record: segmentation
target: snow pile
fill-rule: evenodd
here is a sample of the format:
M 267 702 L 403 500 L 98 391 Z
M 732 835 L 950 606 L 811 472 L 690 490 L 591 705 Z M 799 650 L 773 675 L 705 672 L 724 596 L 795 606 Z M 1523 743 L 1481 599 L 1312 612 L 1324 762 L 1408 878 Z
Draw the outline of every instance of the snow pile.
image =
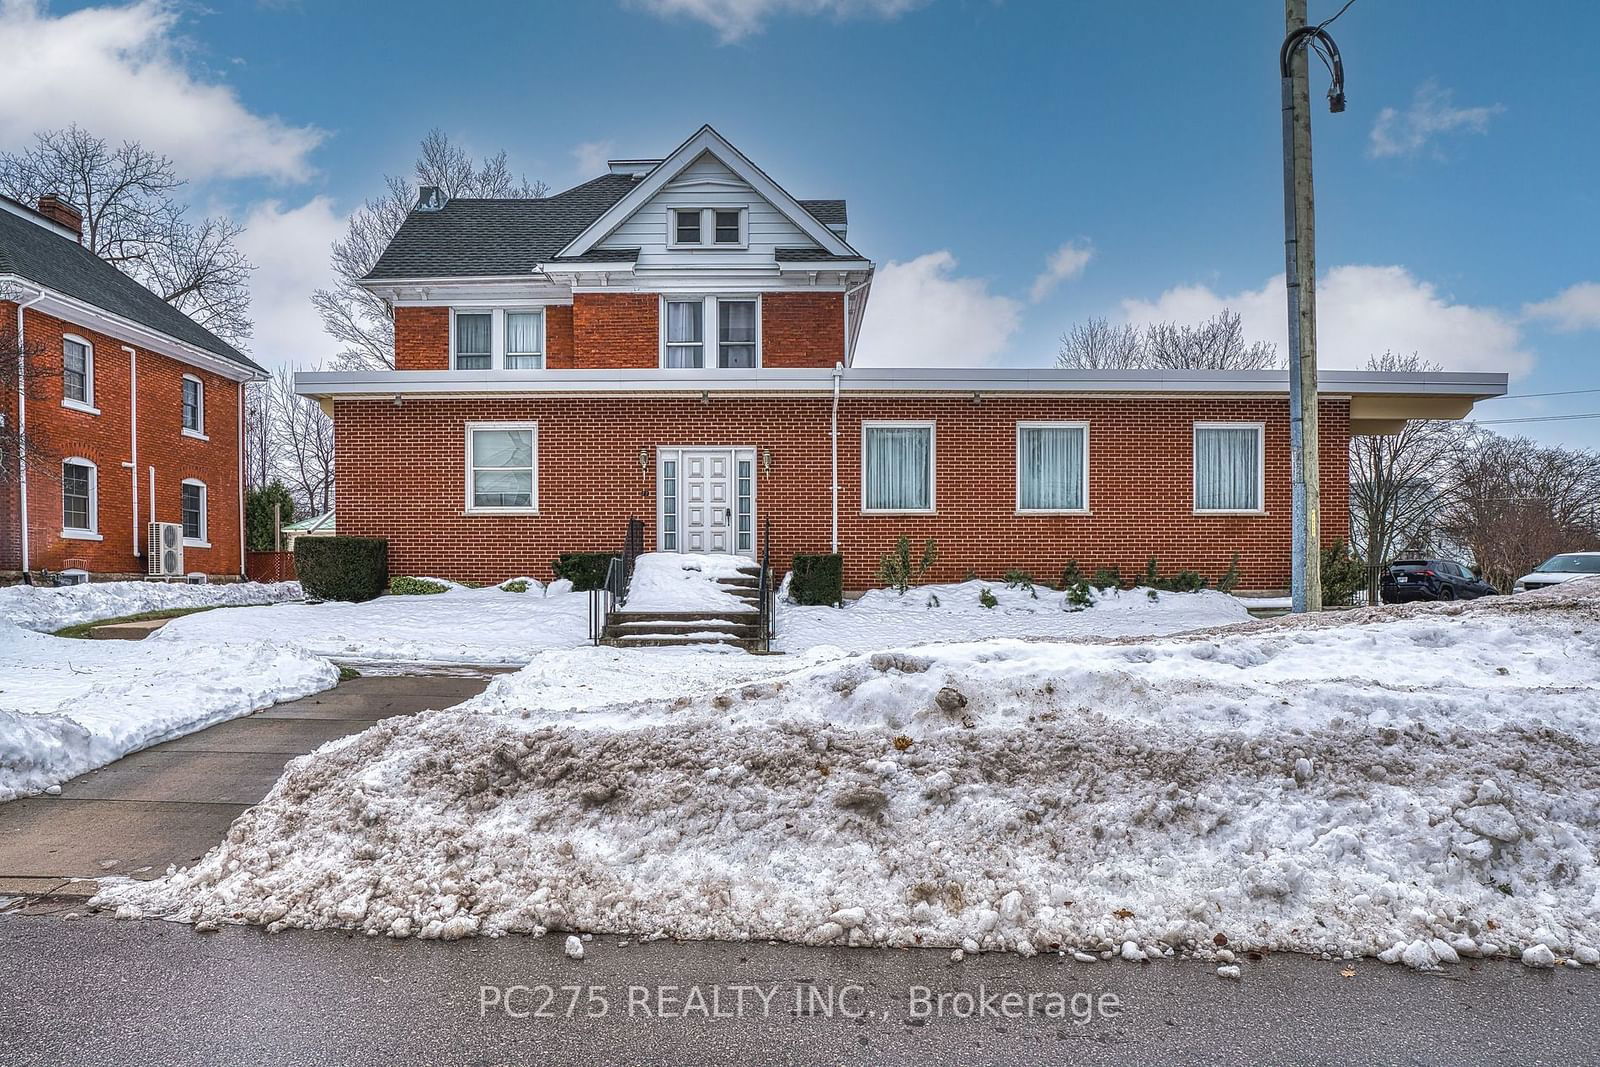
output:
M 300 583 L 220 583 L 199 585 L 153 582 L 121 581 L 58 587 L 13 586 L 0 588 L 0 617 L 25 629 L 50 632 L 72 625 L 166 609 L 272 604 L 302 599 Z
M 151 636 L 153 641 L 269 639 L 288 634 L 295 643 L 319 655 L 360 662 L 395 662 L 423 665 L 527 663 L 539 649 L 570 647 L 587 641 L 588 594 L 537 594 L 512 595 L 494 586 L 475 589 L 453 584 L 443 593 L 415 596 L 382 596 L 364 603 L 288 604 L 176 619 Z
M 290 644 L 194 642 L 179 649 L 161 643 L 75 640 L 32 633 L 0 619 L 0 801 L 36 792 L 108 763 L 128 753 L 285 700 L 296 699 L 329 688 L 337 682 L 337 670 L 330 663 Z
M 739 569 L 755 566 L 752 560 L 727 554 L 647 553 L 638 557 L 629 587 L 626 611 L 696 611 L 737 612 L 754 611 L 752 607 L 717 584 L 719 579 L 748 577 Z
M 912 587 L 903 595 L 891 589 L 874 589 L 841 609 L 797 606 L 779 602 L 776 647 L 791 650 L 826 644 L 857 651 L 941 641 L 973 640 L 997 637 L 1028 638 L 1115 637 L 1172 633 L 1251 620 L 1248 610 L 1237 598 L 1219 592 L 1157 593 L 1153 600 L 1145 588 L 1096 592 L 1093 607 L 1078 608 L 1061 592 L 1044 587 L 1008 587 L 1002 582 L 973 581 Z M 986 609 L 980 600 L 986 588 L 996 600 L 996 607 Z
M 1233 952 L 1254 949 L 1376 955 L 1430 968 L 1461 954 L 1600 960 L 1600 590 L 1582 597 L 1539 594 L 1439 608 L 1374 609 L 1285 624 L 1272 621 L 1184 638 L 1087 644 L 998 641 L 854 657 L 708 692 L 608 706 L 542 699 L 558 680 L 530 669 L 457 709 L 386 721 L 292 763 L 268 799 L 235 822 L 227 841 L 193 868 L 152 883 L 106 885 L 97 903 L 120 914 L 354 929 L 425 938 L 559 929 L 661 936 L 1032 951 L 1057 947 L 1100 958 L 1201 954 L 1232 967 Z

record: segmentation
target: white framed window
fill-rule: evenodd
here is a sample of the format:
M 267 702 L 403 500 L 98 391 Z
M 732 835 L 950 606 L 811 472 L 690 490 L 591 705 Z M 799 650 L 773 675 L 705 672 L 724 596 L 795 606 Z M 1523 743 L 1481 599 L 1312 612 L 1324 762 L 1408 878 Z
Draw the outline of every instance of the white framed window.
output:
M 470 514 L 537 514 L 537 422 L 468 422 L 465 427 L 466 481 L 466 511 Z
M 1257 422 L 1196 422 L 1193 431 L 1193 510 L 1197 513 L 1228 514 L 1260 514 L 1264 512 L 1264 424 Z
M 181 508 L 180 512 L 184 543 L 188 547 L 209 548 L 207 513 L 208 490 L 205 484 L 197 479 L 184 479 L 180 484 Z
M 93 346 L 86 338 L 66 333 L 63 337 L 63 406 L 93 414 L 100 414 L 94 405 L 94 355 Z
M 204 385 L 200 379 L 192 375 L 184 374 L 181 381 L 182 391 L 182 434 L 207 441 L 204 427 L 205 418 L 204 405 Z
M 661 366 L 668 368 L 756 368 L 760 366 L 760 335 L 761 303 L 758 295 L 663 296 L 661 315 Z
M 748 209 L 744 207 L 671 208 L 668 213 L 668 245 L 672 248 L 708 248 L 743 249 L 748 247 Z
M 465 306 L 451 308 L 449 350 L 451 367 L 460 370 L 545 370 L 546 318 L 543 306 L 507 307 L 484 307 Z
M 78 456 L 63 460 L 61 477 L 62 495 L 62 525 L 61 536 L 68 539 L 101 540 L 98 528 L 98 479 L 97 466 L 91 461 Z
M 509 309 L 504 312 L 504 357 L 503 362 L 505 369 L 544 369 L 544 317 L 542 309 Z
M 1017 428 L 1016 466 L 1017 470 L 1017 512 L 1027 514 L 1088 514 L 1088 427 L 1086 422 L 1018 422 Z
M 493 358 L 493 332 L 494 314 L 492 310 L 453 310 L 451 326 L 451 364 L 457 370 L 491 370 Z
M 935 424 L 931 421 L 881 421 L 862 423 L 862 511 L 868 513 L 929 514 L 935 509 L 935 469 L 936 461 Z

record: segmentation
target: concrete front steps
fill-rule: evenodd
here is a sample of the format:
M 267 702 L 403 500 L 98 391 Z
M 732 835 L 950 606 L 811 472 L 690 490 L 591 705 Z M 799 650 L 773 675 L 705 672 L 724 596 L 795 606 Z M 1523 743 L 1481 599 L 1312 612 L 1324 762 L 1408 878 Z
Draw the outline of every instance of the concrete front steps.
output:
M 607 620 L 605 643 L 621 647 L 637 647 L 724 644 L 753 649 L 758 635 L 757 612 L 655 611 L 631 611 L 624 609 L 611 612 Z

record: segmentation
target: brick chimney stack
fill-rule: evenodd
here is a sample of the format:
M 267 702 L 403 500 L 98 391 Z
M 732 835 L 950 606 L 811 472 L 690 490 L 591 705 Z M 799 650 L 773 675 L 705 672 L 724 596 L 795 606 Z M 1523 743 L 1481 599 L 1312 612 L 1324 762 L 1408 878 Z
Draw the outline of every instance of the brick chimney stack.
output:
M 45 194 L 39 198 L 37 205 L 38 212 L 58 224 L 72 231 L 82 244 L 82 216 L 79 210 L 69 201 L 59 194 Z

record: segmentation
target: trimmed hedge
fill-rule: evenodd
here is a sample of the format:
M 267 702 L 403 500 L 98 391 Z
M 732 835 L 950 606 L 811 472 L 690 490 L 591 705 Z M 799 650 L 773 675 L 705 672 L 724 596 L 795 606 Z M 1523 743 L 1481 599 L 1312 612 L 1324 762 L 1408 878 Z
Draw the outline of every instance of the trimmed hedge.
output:
M 806 605 L 836 606 L 842 602 L 842 569 L 843 563 L 841 554 L 795 554 L 792 563 L 789 596 L 795 604 Z
M 597 552 L 569 552 L 560 554 L 551 566 L 556 577 L 571 580 L 574 591 L 585 591 L 601 588 L 604 584 L 610 561 L 619 557 L 615 553 Z
M 294 556 L 298 576 L 307 597 L 322 600 L 360 602 L 373 599 L 385 591 L 388 579 L 388 545 L 386 539 L 343 536 L 305 537 L 296 539 Z
M 390 580 L 388 592 L 392 595 L 424 595 L 441 594 L 447 591 L 448 587 L 442 583 L 431 579 L 406 576 L 397 576 Z

